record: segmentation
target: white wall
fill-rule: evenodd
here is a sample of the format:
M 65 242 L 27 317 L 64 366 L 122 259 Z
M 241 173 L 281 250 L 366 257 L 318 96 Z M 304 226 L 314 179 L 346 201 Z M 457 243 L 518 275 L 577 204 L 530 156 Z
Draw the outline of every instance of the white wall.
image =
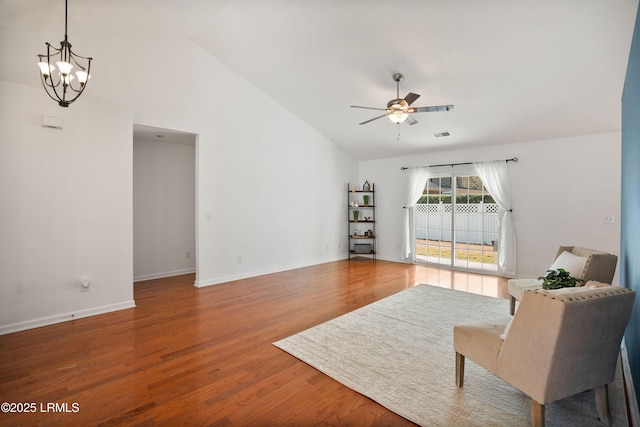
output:
M 358 172 L 356 163 L 323 137 L 285 111 L 264 108 L 263 117 L 255 117 L 256 126 L 246 127 L 216 138 L 222 143 L 213 144 L 200 141 L 198 148 L 199 170 L 198 193 L 198 276 L 196 285 L 200 286 L 340 259 L 346 256 L 346 224 L 344 220 L 346 201 L 346 182 Z M 237 133 L 237 139 L 232 139 L 232 133 Z
M 44 318 L 51 323 L 68 318 L 67 313 L 131 303 L 133 291 L 132 170 L 132 123 L 184 131 L 199 135 L 196 150 L 196 252 L 197 286 L 203 286 L 261 274 L 346 258 L 345 185 L 357 176 L 357 162 L 340 148 L 192 42 L 167 38 L 88 36 L 82 43 L 94 58 L 92 77 L 83 96 L 65 111 L 43 93 L 33 58 L 45 41 L 60 36 L 0 29 L 0 54 L 14 59 L 0 64 L 0 81 L 11 82 L 2 84 L 2 220 L 1 325 L 29 325 Z M 53 137 L 36 123 L 40 112 L 65 115 L 68 124 L 63 137 Z M 92 292 L 80 294 L 74 284 L 79 274 L 94 277 L 95 285 Z M 168 61 L 161 52 L 172 52 Z
M 128 44 L 134 53 L 126 61 L 143 61 L 146 69 L 161 70 L 160 81 L 182 76 L 175 86 L 163 87 L 162 93 L 153 85 L 130 89 L 142 93 L 132 98 L 136 101 L 134 121 L 139 124 L 181 130 L 199 135 L 196 151 L 197 240 L 196 285 L 202 286 L 344 258 L 346 254 L 346 226 L 344 222 L 345 186 L 357 173 L 357 162 L 336 145 L 211 56 L 192 43 L 169 40 L 155 41 L 154 51 L 172 51 L 179 60 L 167 63 L 163 57 L 149 53 L 148 45 L 139 41 Z M 112 92 L 107 91 L 101 96 L 113 96 Z
M 61 109 L 38 89 L 0 81 L 0 164 L 0 334 L 133 306 L 131 231 L 132 227 L 131 148 L 132 131 L 131 112 L 116 106 L 86 98 L 75 108 Z M 40 123 L 41 115 L 53 115 L 63 118 L 64 130 L 43 128 Z M 91 280 L 89 292 L 81 292 L 80 281 L 83 277 Z
M 518 163 L 509 163 L 517 240 L 517 275 L 523 277 L 537 277 L 546 271 L 558 245 L 585 246 L 619 255 L 620 239 L 619 223 L 620 211 L 620 166 L 621 136 L 618 131 L 559 139 L 452 151 L 445 151 L 409 157 L 364 161 L 359 166 L 360 181 L 376 182 L 376 197 L 378 224 L 378 257 L 401 262 L 401 225 L 403 198 L 405 192 L 407 173 L 400 170 L 400 166 L 411 166 L 502 159 L 518 157 Z M 604 216 L 613 215 L 616 222 L 612 224 L 603 224 Z M 442 172 L 443 168 L 432 169 L 432 173 Z M 617 271 L 614 283 L 619 280 Z
M 145 280 L 195 272 L 195 136 L 192 144 L 185 144 L 156 140 L 133 139 L 133 261 L 134 281 Z

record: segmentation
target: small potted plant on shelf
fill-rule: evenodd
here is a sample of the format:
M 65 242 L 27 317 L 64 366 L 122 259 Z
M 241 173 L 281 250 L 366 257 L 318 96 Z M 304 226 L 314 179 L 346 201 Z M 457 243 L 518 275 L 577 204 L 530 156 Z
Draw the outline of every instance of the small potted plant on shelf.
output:
M 558 289 L 566 287 L 575 287 L 579 283 L 585 282 L 583 279 L 576 278 L 571 276 L 569 272 L 562 268 L 559 268 L 555 270 L 548 270 L 544 276 L 539 277 L 543 282 L 542 287 L 546 290 Z
M 364 206 L 367 207 L 369 206 L 369 195 L 363 195 Z
M 357 222 L 358 222 L 359 215 L 359 211 L 358 210 L 354 210 L 353 213 L 354 221 Z

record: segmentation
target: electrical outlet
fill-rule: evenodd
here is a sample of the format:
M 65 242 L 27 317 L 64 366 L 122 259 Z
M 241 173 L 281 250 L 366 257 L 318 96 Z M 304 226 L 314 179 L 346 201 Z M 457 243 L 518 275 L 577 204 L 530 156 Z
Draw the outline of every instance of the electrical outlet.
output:
M 191 257 L 191 252 L 189 251 L 187 251 L 185 257 L 187 258 L 185 259 L 190 259 Z
M 609 216 L 605 216 L 603 220 L 603 223 L 607 224 L 611 224 L 615 223 L 615 219 L 613 215 L 607 215 Z
M 80 284 L 80 291 L 83 292 L 88 292 L 90 288 L 91 283 L 90 280 L 86 279 L 81 279 Z

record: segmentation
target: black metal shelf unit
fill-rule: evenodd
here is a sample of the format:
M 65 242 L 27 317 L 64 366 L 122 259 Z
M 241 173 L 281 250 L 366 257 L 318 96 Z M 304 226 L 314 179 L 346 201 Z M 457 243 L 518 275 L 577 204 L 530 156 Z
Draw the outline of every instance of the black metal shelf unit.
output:
M 375 191 L 374 184 L 365 183 L 359 190 L 355 185 L 347 185 L 347 191 L 348 197 L 347 204 L 348 236 L 348 244 L 349 260 L 353 257 L 367 257 L 376 260 L 376 243 L 377 239 L 376 230 L 375 210 L 376 206 L 375 201 Z

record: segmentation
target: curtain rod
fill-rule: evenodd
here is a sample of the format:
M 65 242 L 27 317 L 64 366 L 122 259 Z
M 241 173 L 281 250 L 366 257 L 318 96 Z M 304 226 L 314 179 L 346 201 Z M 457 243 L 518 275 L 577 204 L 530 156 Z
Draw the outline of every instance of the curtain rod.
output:
M 473 162 L 465 162 L 461 163 L 440 164 L 436 165 L 421 166 L 413 167 L 403 167 L 399 168 L 402 170 L 406 170 L 416 168 L 428 168 L 437 167 L 450 166 L 450 167 L 462 165 L 471 165 L 475 163 Z M 514 162 L 518 162 L 518 157 L 514 157 L 509 159 L 503 160 L 507 163 L 511 161 Z

